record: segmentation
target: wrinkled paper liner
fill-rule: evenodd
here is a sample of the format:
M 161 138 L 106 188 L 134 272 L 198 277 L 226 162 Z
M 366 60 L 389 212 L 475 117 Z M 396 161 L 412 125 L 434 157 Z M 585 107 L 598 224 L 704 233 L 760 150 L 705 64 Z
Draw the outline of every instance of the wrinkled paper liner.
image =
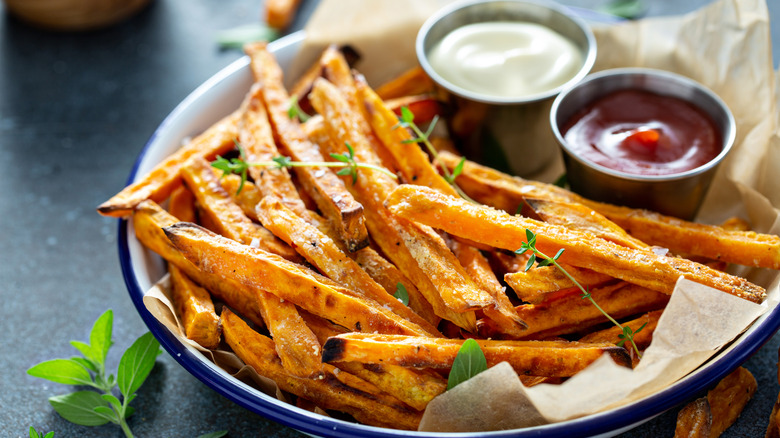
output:
M 704 83 L 727 102 L 737 122 L 737 138 L 732 152 L 722 164 L 697 218 L 704 223 L 717 223 L 733 215 L 748 219 L 757 232 L 780 234 L 780 220 L 775 206 L 780 204 L 780 179 L 771 177 L 780 173 L 780 142 L 775 87 L 780 81 L 772 66 L 768 13 L 762 0 L 722 0 L 685 16 L 652 18 L 608 26 L 593 26 L 598 42 L 598 56 L 594 71 L 617 67 L 642 66 L 674 71 Z M 768 299 L 758 305 L 681 278 L 659 322 L 650 346 L 634 371 L 617 365 L 606 355 L 561 385 L 542 384 L 526 389 L 508 364 L 502 363 L 432 400 L 425 413 L 419 430 L 457 432 L 512 429 L 568 420 L 626 405 L 663 389 L 694 371 L 746 330 L 760 315 L 775 307 L 780 299 L 780 275 L 775 271 L 737 266 L 730 271 L 767 288 Z M 287 78 L 298 76 L 328 43 L 351 44 L 364 56 L 357 68 L 376 86 L 416 64 L 413 45 L 416 30 L 428 16 L 449 0 L 391 0 L 366 2 L 362 0 L 323 0 L 306 29 L 307 39 Z M 210 351 L 185 338 L 170 299 L 170 284 L 166 277 L 148 291 L 143 300 L 148 310 L 185 344 L 193 347 L 219 367 L 268 394 L 284 400 L 284 395 L 271 380 L 258 375 L 229 351 Z M 538 179 L 547 181 L 560 174 L 563 168 L 560 157 Z

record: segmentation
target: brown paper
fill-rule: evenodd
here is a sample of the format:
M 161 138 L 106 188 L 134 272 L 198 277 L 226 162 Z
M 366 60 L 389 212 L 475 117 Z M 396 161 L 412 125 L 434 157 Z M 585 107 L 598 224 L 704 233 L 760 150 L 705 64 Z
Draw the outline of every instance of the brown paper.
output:
M 701 221 L 714 224 L 734 215 L 749 219 L 757 232 L 780 234 L 780 219 L 777 208 L 780 202 L 780 138 L 776 88 L 780 88 L 780 79 L 773 70 L 767 7 L 762 0 L 722 0 L 685 16 L 647 19 L 615 25 L 595 27 L 599 53 L 594 70 L 630 66 L 642 66 L 671 70 L 698 80 L 715 91 L 731 108 L 737 123 L 737 138 L 733 151 L 720 168 L 698 217 Z M 680 280 L 654 334 L 654 339 L 636 370 L 618 367 L 606 356 L 563 384 L 523 388 L 510 366 L 499 365 L 431 401 L 420 430 L 456 431 L 497 430 L 567 420 L 631 403 L 684 378 L 746 329 L 761 314 L 775 307 L 780 299 L 780 275 L 775 271 L 734 267 L 733 271 L 767 288 L 768 298 L 760 306 L 685 280 Z M 374 86 L 415 65 L 414 37 L 423 20 L 449 0 L 324 0 L 306 28 L 307 39 L 287 78 L 302 72 L 327 43 L 351 44 L 364 56 L 357 67 Z M 144 300 L 151 312 L 181 338 L 181 331 L 166 295 L 164 282 L 152 289 Z M 232 371 L 241 367 L 232 353 L 222 352 L 210 359 Z M 539 178 L 548 181 L 559 174 L 563 167 L 559 157 Z M 274 395 L 273 385 L 265 389 Z M 603 382 L 622 382 L 617 386 Z

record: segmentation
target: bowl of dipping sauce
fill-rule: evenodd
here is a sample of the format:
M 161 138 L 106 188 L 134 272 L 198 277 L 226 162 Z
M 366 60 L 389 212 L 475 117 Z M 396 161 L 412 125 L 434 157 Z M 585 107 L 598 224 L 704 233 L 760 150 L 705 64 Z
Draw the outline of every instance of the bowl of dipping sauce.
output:
M 690 220 L 695 216 L 718 166 L 731 150 L 736 134 L 735 121 L 727 105 L 713 92 L 701 84 L 684 76 L 666 71 L 642 68 L 610 69 L 590 75 L 573 87 L 559 94 L 554 101 L 550 113 L 550 124 L 563 153 L 569 183 L 574 191 L 590 199 L 651 210 Z
M 440 86 L 467 103 L 483 107 L 483 129 L 476 137 L 477 148 L 486 143 L 485 136 L 500 144 L 510 163 L 511 170 L 526 175 L 544 166 L 554 157 L 556 147 L 546 122 L 552 99 L 562 90 L 580 81 L 592 68 L 596 54 L 595 38 L 587 24 L 574 13 L 554 3 L 513 0 L 470 0 L 451 4 L 430 17 L 422 26 L 416 39 L 416 51 L 421 67 Z

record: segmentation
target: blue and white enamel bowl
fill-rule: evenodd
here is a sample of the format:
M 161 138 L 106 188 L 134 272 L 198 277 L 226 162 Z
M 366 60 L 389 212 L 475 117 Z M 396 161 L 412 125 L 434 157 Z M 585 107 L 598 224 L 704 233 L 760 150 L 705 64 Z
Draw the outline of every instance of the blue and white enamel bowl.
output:
M 454 437 L 543 437 L 612 436 L 627 431 L 677 405 L 718 381 L 742 363 L 772 337 L 780 325 L 780 313 L 777 309 L 762 316 L 735 342 L 720 352 L 699 369 L 666 389 L 626 406 L 598 414 L 560 423 L 524 429 L 475 433 L 434 433 L 401 431 L 360 425 L 316 414 L 278 400 L 232 377 L 190 346 L 183 344 L 148 312 L 142 301 L 144 293 L 165 274 L 165 265 L 159 257 L 144 248 L 135 238 L 131 223 L 123 220 L 119 223 L 119 255 L 125 281 L 131 298 L 144 321 L 166 351 L 189 372 L 214 390 L 236 403 L 269 419 L 311 435 L 326 437 L 351 437 L 374 438 L 409 437 L 431 438 Z M 239 106 L 251 83 L 251 73 L 245 57 L 222 70 L 199 87 L 174 109 L 157 129 L 139 156 L 131 172 L 128 183 L 138 178 L 179 147 L 183 138 L 197 134 Z M 289 65 L 300 46 L 304 36 L 300 31 L 268 45 L 283 66 Z

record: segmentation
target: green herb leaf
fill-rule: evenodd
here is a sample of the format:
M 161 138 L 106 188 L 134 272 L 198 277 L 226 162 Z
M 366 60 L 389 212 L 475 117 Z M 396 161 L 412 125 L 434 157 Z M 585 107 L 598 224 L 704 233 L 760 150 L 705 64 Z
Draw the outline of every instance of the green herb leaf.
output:
M 447 391 L 448 390 L 486 370 L 487 365 L 485 356 L 478 344 L 474 339 L 467 339 L 462 345 L 453 362 L 448 381 Z
M 400 301 L 406 306 L 408 306 L 409 302 L 409 297 L 408 292 L 404 285 L 401 282 L 397 283 L 397 287 L 395 292 L 393 296 Z
M 148 332 L 137 339 L 123 355 L 120 361 L 117 374 L 117 380 L 119 388 L 122 394 L 127 397 L 136 392 L 148 376 L 154 365 L 157 356 L 160 352 L 159 344 L 152 334 Z
M 218 438 L 226 436 L 228 432 L 226 431 L 214 431 L 216 432 L 207 433 L 199 436 L 198 438 Z
M 121 410 L 122 404 L 117 397 L 116 397 L 112 394 L 103 394 L 101 397 L 111 405 L 118 412 L 122 411 Z
M 635 19 L 641 17 L 646 11 L 645 3 L 641 0 L 614 0 L 601 8 L 601 11 L 609 14 L 628 19 Z
M 59 396 L 52 397 L 48 400 L 58 414 L 68 421 L 77 424 L 87 426 L 97 426 L 105 424 L 111 420 L 93 410 L 101 405 L 108 407 L 108 403 L 103 400 L 98 392 L 90 391 L 79 391 Z
M 528 260 L 524 270 L 526 272 L 531 269 L 531 268 L 534 264 L 536 260 L 536 254 L 531 254 Z
M 466 159 L 465 157 L 462 157 L 456 166 L 454 167 L 451 175 L 451 179 L 454 181 L 463 171 L 464 166 Z
M 273 157 L 272 160 L 273 161 L 277 164 L 278 168 L 287 168 L 292 167 L 291 163 L 292 161 L 290 157 L 284 156 L 276 156 L 278 157 Z
M 119 422 L 118 416 L 116 412 L 109 407 L 105 406 L 100 406 L 93 408 L 93 411 L 99 415 L 102 416 L 112 423 L 118 424 Z
M 553 183 L 553 185 L 563 188 L 565 188 L 568 184 L 568 177 L 566 173 L 562 173 Z
M 113 344 L 112 339 L 113 312 L 110 308 L 98 318 L 93 325 L 90 335 L 90 346 L 94 355 L 87 358 L 99 364 L 105 364 L 105 361 L 108 351 Z
M 647 322 L 645 322 L 633 333 L 635 335 L 644 329 L 647 324 Z
M 349 158 L 346 154 L 342 154 L 332 153 L 331 152 L 330 157 L 334 159 L 341 162 L 348 163 L 350 159 Z
M 80 363 L 76 361 L 68 359 L 54 359 L 37 364 L 27 370 L 27 373 L 32 376 L 45 379 L 57 383 L 72 385 L 92 385 L 93 381 L 89 371 Z
M 291 120 L 297 117 L 301 123 L 304 123 L 311 118 L 311 117 L 302 110 L 299 105 L 298 97 L 294 95 L 290 99 L 290 105 L 288 111 L 288 116 Z
M 97 373 L 99 371 L 98 370 L 95 364 L 91 361 L 82 357 L 75 357 L 75 356 L 70 358 L 70 360 L 74 361 L 80 364 L 89 370 Z
M 402 105 L 401 109 L 401 113 L 400 120 L 405 123 L 408 124 L 412 123 L 414 120 L 414 113 L 407 107 Z
M 219 32 L 217 36 L 217 41 L 222 49 L 242 49 L 245 44 L 257 41 L 273 41 L 279 37 L 279 33 L 275 30 L 269 27 L 259 23 L 255 23 L 237 27 Z
M 52 431 L 48 432 L 45 436 L 37 431 L 31 426 L 29 430 L 29 434 L 30 438 L 53 438 L 54 436 L 54 431 Z

